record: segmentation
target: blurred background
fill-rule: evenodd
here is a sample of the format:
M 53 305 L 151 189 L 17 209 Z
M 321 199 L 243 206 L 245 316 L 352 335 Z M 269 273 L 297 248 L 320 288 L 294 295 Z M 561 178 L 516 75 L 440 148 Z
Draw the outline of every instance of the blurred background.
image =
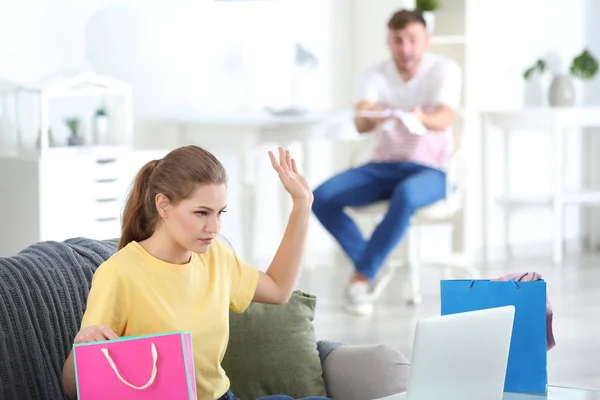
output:
M 600 124 L 600 81 L 596 77 L 600 43 L 600 0 L 447 0 L 416 2 L 412 0 L 154 0 L 22 0 L 18 2 L 0 1 L 0 256 L 11 256 L 34 242 L 82 236 L 102 239 L 119 236 L 120 213 L 127 186 L 135 173 L 146 161 L 158 158 L 176 146 L 195 143 L 216 153 L 230 171 L 230 201 L 222 232 L 240 255 L 265 269 L 281 238 L 289 204 L 268 162 L 267 151 L 281 144 L 291 148 L 314 187 L 351 163 L 358 136 L 351 121 L 358 75 L 368 66 L 390 56 L 386 46 L 387 22 L 392 13 L 402 8 L 424 7 L 430 23 L 432 51 L 453 58 L 463 69 L 463 94 L 454 130 L 460 134 L 466 165 L 465 198 L 457 217 L 448 224 L 422 227 L 419 253 L 444 258 L 460 250 L 483 272 L 537 268 L 550 274 L 558 311 L 593 303 L 600 232 L 596 207 L 600 202 L 597 128 Z M 341 288 L 336 270 L 349 273 L 348 264 L 329 235 L 313 219 L 303 284 L 324 297 L 323 308 L 336 315 Z M 401 339 L 395 326 L 378 331 L 363 321 L 327 319 L 321 334 L 357 342 L 388 341 L 409 352 L 411 335 Z M 406 316 L 410 327 L 414 317 L 437 312 L 439 277 L 423 274 L 424 309 L 416 313 L 401 302 L 381 312 Z M 571 375 L 568 363 L 553 378 L 592 385 L 592 378 Z M 589 356 L 573 336 L 573 347 L 561 355 L 575 359 Z M 565 301 L 561 293 L 572 293 L 584 287 L 588 297 Z M 586 326 L 590 321 L 580 316 L 562 326 Z M 583 282 L 567 289 L 560 282 Z M 365 230 L 373 228 L 366 219 Z

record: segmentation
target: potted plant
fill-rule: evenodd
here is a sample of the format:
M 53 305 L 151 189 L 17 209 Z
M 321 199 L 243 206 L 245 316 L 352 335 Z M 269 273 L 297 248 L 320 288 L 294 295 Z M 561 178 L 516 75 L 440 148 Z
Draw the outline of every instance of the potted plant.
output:
M 582 80 L 590 80 L 595 77 L 597 73 L 599 68 L 599 64 L 596 58 L 586 49 L 580 54 L 574 58 L 570 67 L 570 71 L 572 75 Z
M 599 68 L 599 64 L 597 60 L 586 48 L 582 53 L 579 54 L 573 59 L 569 69 L 570 74 L 559 74 L 555 75 L 549 89 L 549 101 L 551 106 L 556 107 L 571 107 L 575 105 L 576 101 L 576 92 L 574 83 L 572 77 L 578 78 L 583 81 L 587 81 L 593 79 L 596 75 Z
M 524 101 L 526 106 L 536 107 L 540 107 L 544 105 L 546 100 L 546 92 L 545 87 L 547 87 L 547 83 L 545 82 L 547 66 L 547 61 L 540 57 L 535 63 L 525 69 L 522 75 L 524 80 L 526 81 L 524 88 Z
M 94 141 L 96 145 L 103 145 L 108 144 L 108 114 L 105 107 L 101 105 L 96 111 L 94 115 L 93 121 L 94 137 Z
M 545 60 L 541 59 L 538 59 L 534 64 L 526 69 L 523 74 L 524 79 L 528 81 L 532 79 L 536 72 L 538 72 L 541 74 L 545 73 L 546 68 L 546 64 Z
M 439 7 L 439 0 L 416 0 L 416 9 L 422 12 L 425 20 L 426 24 L 427 31 L 431 34 L 433 33 L 435 25 L 435 12 Z
M 68 146 L 80 146 L 84 144 L 84 139 L 81 135 L 80 137 L 79 134 L 80 119 L 75 117 L 71 118 L 66 118 L 65 122 L 71 132 L 71 134 L 68 139 Z

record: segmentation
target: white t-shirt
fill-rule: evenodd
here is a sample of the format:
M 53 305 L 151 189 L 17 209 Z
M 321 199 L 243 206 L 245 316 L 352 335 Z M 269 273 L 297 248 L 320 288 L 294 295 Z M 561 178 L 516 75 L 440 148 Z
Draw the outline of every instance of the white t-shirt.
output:
M 422 57 L 422 63 L 416 75 L 406 83 L 402 78 L 397 70 L 393 59 L 388 59 L 369 68 L 360 78 L 357 96 L 358 101 L 366 100 L 403 109 L 409 109 L 413 107 L 420 106 L 444 104 L 454 109 L 459 108 L 462 85 L 462 75 L 460 67 L 452 60 L 433 53 L 424 53 Z
M 418 72 L 412 79 L 406 82 L 402 79 L 393 60 L 389 59 L 379 63 L 368 69 L 359 80 L 357 101 L 370 101 L 383 106 L 401 109 L 407 111 L 415 107 L 421 107 L 425 112 L 439 105 L 446 105 L 456 110 L 460 104 L 462 84 L 462 73 L 460 67 L 453 61 L 440 55 L 425 53 L 422 58 L 422 62 Z M 450 129 L 444 132 L 430 131 L 421 136 L 413 135 L 398 121 L 391 129 L 389 123 L 375 130 L 375 145 L 373 161 L 380 162 L 411 161 L 436 167 L 443 167 L 451 151 Z

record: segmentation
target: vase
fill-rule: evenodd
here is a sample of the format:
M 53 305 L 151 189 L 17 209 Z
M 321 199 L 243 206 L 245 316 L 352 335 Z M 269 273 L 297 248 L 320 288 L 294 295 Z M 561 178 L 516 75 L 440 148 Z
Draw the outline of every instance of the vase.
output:
M 78 135 L 77 133 L 72 133 L 68 138 L 68 145 L 71 146 L 83 146 L 85 143 L 85 141 L 83 137 Z
M 429 34 L 433 34 L 433 33 L 435 26 L 435 13 L 432 11 L 425 11 L 422 13 L 426 24 L 426 29 Z
M 576 95 L 574 83 L 571 77 L 567 75 L 556 75 L 551 82 L 548 95 L 549 104 L 553 107 L 571 107 L 575 105 Z
M 546 82 L 538 76 L 535 76 L 525 82 L 524 89 L 524 105 L 528 107 L 541 107 L 547 104 L 547 95 L 546 90 L 549 82 Z
M 94 122 L 94 131 L 95 139 L 94 141 L 96 145 L 105 145 L 109 143 L 108 136 L 108 117 L 105 115 L 97 115 L 94 119 L 93 124 Z

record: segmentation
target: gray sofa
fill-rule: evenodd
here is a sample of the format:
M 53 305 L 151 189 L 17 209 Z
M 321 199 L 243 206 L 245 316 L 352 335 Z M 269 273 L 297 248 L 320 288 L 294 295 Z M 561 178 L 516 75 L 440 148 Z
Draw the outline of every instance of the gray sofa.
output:
M 66 399 L 62 387 L 62 365 L 72 347 L 72 341 L 78 330 L 83 314 L 91 280 L 95 269 L 115 252 L 117 240 L 98 241 L 82 238 L 76 238 L 61 242 L 41 242 L 31 246 L 12 257 L 0 258 L 0 359 L 2 363 L 0 370 L 0 398 L 7 400 L 51 400 Z M 408 360 L 398 351 L 387 345 L 356 346 L 319 340 L 316 346 L 320 356 L 324 380 L 328 395 L 335 400 L 367 400 L 387 396 L 405 390 L 409 367 Z

